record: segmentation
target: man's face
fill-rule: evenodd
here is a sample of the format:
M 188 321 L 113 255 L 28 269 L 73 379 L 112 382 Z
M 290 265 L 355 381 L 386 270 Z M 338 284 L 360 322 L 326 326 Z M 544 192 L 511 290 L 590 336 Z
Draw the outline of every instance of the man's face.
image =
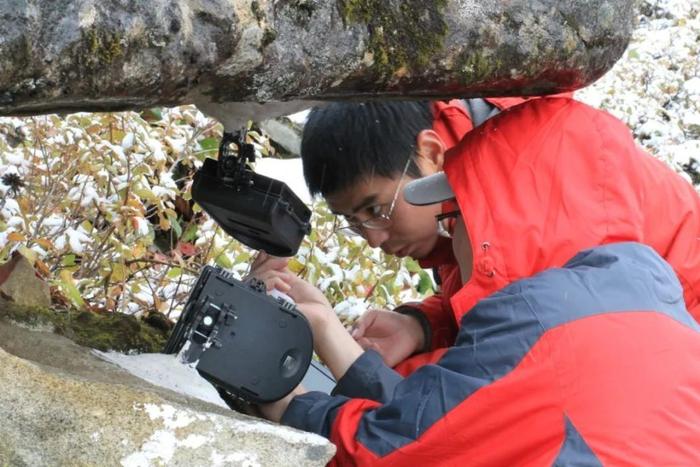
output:
M 348 189 L 329 195 L 326 199 L 332 211 L 359 223 L 382 214 L 389 214 L 393 199 L 395 199 L 393 210 L 390 214 L 390 226 L 383 229 L 372 229 L 365 227 L 359 227 L 358 231 L 372 247 L 379 247 L 386 253 L 401 257 L 408 256 L 418 259 L 424 258 L 432 251 L 438 239 L 437 225 L 435 216 L 441 213 L 441 205 L 417 206 L 411 205 L 403 199 L 402 188 L 413 179 L 408 176 L 397 176 L 393 178 L 371 176 L 351 185 Z

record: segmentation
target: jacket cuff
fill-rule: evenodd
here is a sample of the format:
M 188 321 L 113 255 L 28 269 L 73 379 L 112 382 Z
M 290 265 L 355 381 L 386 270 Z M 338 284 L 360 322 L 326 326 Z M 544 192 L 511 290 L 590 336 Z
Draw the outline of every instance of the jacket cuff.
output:
M 398 313 L 410 316 L 416 318 L 422 328 L 424 337 L 424 343 L 423 347 L 415 352 L 414 354 L 426 353 L 432 349 L 432 331 L 430 323 L 428 319 L 425 315 L 419 308 L 409 305 L 401 305 L 393 310 Z
M 402 378 L 397 372 L 386 366 L 380 354 L 373 350 L 367 350 L 352 364 L 337 384 L 331 394 L 340 395 L 350 398 L 366 399 L 381 402 L 385 402 L 391 399 L 395 388 Z
M 315 433 L 330 439 L 331 431 L 334 422 L 338 412 L 349 398 L 341 396 L 332 397 L 327 394 L 316 391 L 311 391 L 295 397 L 291 400 L 280 421 L 281 424 L 289 426 L 305 431 Z

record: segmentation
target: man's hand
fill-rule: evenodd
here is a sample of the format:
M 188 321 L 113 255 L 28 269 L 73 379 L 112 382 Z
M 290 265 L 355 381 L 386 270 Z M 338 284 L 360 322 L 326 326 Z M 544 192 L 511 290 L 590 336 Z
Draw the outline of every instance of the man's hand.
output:
M 256 273 L 255 277 L 264 282 L 268 290 L 276 289 L 288 295 L 295 301 L 297 307 L 305 316 L 310 323 L 313 330 L 315 339 L 318 330 L 323 329 L 328 320 L 336 317 L 330 304 L 321 291 L 306 281 L 302 279 L 286 269 L 282 270 L 270 269 L 260 273 Z
M 275 289 L 288 295 L 295 301 L 297 306 L 311 323 L 313 328 L 323 323 L 331 307 L 322 292 L 287 269 L 288 258 L 276 257 L 260 251 L 252 265 L 250 276 L 264 282 L 268 291 Z
M 392 311 L 370 309 L 356 323 L 351 333 L 352 337 L 358 342 L 363 349 L 372 349 L 378 352 L 382 357 L 387 366 L 393 367 L 423 347 L 424 343 L 423 329 L 415 318 Z
M 276 289 L 288 295 L 294 300 L 297 307 L 308 320 L 312 330 L 315 351 L 330 369 L 336 380 L 340 379 L 355 360 L 362 354 L 363 350 L 348 333 L 334 312 L 330 304 L 322 292 L 314 286 L 286 269 L 286 260 L 282 258 L 276 258 L 265 254 L 254 263 L 252 275 L 265 283 L 268 290 Z
M 289 260 L 288 258 L 272 256 L 263 251 L 259 251 L 252 264 L 250 270 L 250 276 L 257 278 L 259 275 L 271 270 L 276 270 L 281 271 L 286 269 Z

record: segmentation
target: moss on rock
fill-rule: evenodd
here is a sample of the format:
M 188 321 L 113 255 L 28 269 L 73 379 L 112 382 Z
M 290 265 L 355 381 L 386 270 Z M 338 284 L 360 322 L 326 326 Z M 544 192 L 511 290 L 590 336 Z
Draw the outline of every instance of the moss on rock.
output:
M 119 313 L 110 313 L 100 314 L 88 311 L 59 310 L 19 306 L 11 302 L 0 300 L 0 318 L 35 327 L 50 327 L 55 332 L 69 338 L 80 345 L 105 351 L 110 350 L 125 352 L 131 351 L 144 352 L 161 352 L 168 335 L 168 331 L 151 326 L 139 318 Z
M 437 0 L 433 2 L 426 2 L 415 0 L 398 1 L 376 0 L 341 0 L 340 5 L 342 15 L 347 23 L 366 24 L 369 35 L 368 49 L 372 53 L 375 69 L 379 76 L 385 79 L 409 70 L 416 70 L 429 64 L 432 56 L 442 49 L 444 38 L 447 32 L 447 26 L 443 17 L 443 11 L 446 5 L 446 0 Z
M 266 28 L 263 33 L 263 38 L 262 36 L 261 44 L 263 48 L 267 46 L 275 40 L 277 36 L 277 31 L 273 28 Z
M 456 62 L 457 68 L 460 71 L 465 83 L 478 83 L 492 79 L 502 71 L 503 60 L 498 54 L 481 50 L 472 50 L 459 55 Z
M 108 64 L 112 62 L 117 58 L 123 55 L 124 53 L 121 43 L 121 39 L 118 34 L 95 29 L 91 29 L 83 32 L 82 36 L 83 40 L 86 45 L 86 51 L 92 55 L 93 59 L 102 64 Z

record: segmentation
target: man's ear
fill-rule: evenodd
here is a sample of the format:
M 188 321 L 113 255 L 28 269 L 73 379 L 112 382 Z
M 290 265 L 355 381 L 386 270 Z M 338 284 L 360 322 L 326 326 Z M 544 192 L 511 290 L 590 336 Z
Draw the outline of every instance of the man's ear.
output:
M 444 143 L 438 134 L 433 129 L 424 129 L 417 135 L 417 147 L 418 157 L 416 162 L 423 174 L 428 175 L 438 172 L 442 170 L 446 148 Z

